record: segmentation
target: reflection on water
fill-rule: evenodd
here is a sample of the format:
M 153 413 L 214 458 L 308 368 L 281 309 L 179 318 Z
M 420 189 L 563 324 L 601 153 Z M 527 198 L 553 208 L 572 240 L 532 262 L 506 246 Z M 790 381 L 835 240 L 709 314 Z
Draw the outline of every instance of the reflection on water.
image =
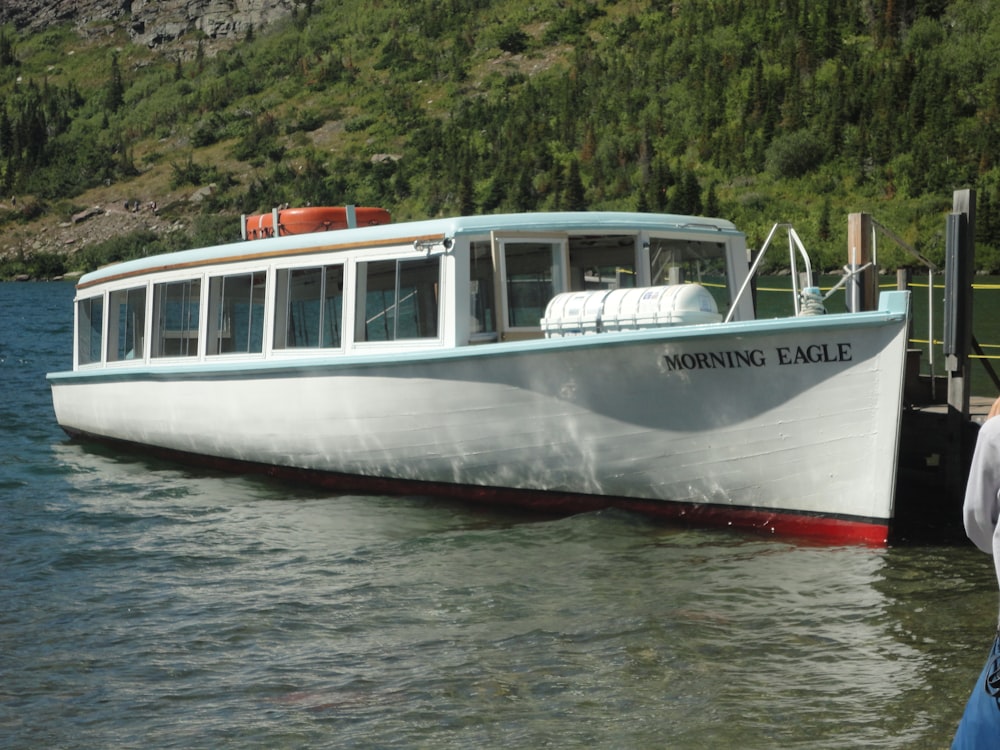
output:
M 997 601 L 990 560 L 967 547 L 867 549 L 807 546 L 751 536 L 671 528 L 616 511 L 556 519 L 500 513 L 419 498 L 333 496 L 269 482 L 197 472 L 59 441 L 54 447 L 52 487 L 2 554 L 16 571 L 2 592 L 19 614 L 0 620 L 6 693 L 0 701 L 0 737 L 46 737 L 64 746 L 363 747 L 731 747 L 945 747 L 988 648 Z

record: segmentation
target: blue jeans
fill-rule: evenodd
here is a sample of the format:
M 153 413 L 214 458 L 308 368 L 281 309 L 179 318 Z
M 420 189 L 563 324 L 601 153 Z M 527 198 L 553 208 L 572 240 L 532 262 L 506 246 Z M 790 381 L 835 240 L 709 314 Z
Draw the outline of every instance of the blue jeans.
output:
M 952 750 L 990 750 L 994 748 L 1000 749 L 1000 633 L 999 631 L 991 649 L 989 657 L 968 701 L 952 744 Z

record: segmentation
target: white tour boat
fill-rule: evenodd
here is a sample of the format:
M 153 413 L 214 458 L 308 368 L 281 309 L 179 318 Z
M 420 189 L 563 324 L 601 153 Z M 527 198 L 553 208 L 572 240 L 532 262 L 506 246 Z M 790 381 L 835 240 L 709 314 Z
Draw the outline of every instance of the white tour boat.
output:
M 393 224 L 381 209 L 344 208 L 280 211 L 243 219 L 246 241 L 123 262 L 82 276 L 76 289 L 73 370 L 49 375 L 57 421 L 68 434 L 213 466 L 307 481 L 342 490 L 441 496 L 565 513 L 616 507 L 670 519 L 841 541 L 883 544 L 892 521 L 908 317 L 907 292 L 884 292 L 875 311 L 831 314 L 804 304 L 796 284 L 788 318 L 754 319 L 745 236 L 726 220 L 623 212 L 533 213 L 452 218 Z

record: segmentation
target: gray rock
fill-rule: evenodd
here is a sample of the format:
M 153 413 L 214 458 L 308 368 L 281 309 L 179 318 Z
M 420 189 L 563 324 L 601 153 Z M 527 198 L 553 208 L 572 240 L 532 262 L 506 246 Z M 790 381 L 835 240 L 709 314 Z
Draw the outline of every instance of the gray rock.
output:
M 71 23 L 83 34 L 103 24 L 111 23 L 126 29 L 134 42 L 154 47 L 174 40 L 198 30 L 210 39 L 240 38 L 252 27 L 254 31 L 291 14 L 297 3 L 293 0 L 55 0 L 43 4 L 35 0 L 5 0 L 0 6 L 0 24 L 10 23 L 21 29 L 36 31 L 58 24 Z
M 99 207 L 93 207 L 79 212 L 71 217 L 72 223 L 75 224 L 85 221 L 91 217 L 103 214 L 104 210 Z

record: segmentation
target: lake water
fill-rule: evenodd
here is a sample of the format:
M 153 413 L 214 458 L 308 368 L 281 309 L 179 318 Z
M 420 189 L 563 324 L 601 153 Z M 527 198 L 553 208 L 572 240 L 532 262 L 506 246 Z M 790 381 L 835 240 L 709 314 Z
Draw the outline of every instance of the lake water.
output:
M 997 589 L 990 559 L 969 546 L 818 547 L 746 535 L 673 528 L 618 512 L 556 518 L 501 513 L 427 499 L 332 495 L 266 481 L 195 471 L 70 442 L 55 425 L 44 373 L 70 367 L 72 285 L 0 284 L 0 727 L 2 748 L 693 748 L 946 748 L 996 629 Z

